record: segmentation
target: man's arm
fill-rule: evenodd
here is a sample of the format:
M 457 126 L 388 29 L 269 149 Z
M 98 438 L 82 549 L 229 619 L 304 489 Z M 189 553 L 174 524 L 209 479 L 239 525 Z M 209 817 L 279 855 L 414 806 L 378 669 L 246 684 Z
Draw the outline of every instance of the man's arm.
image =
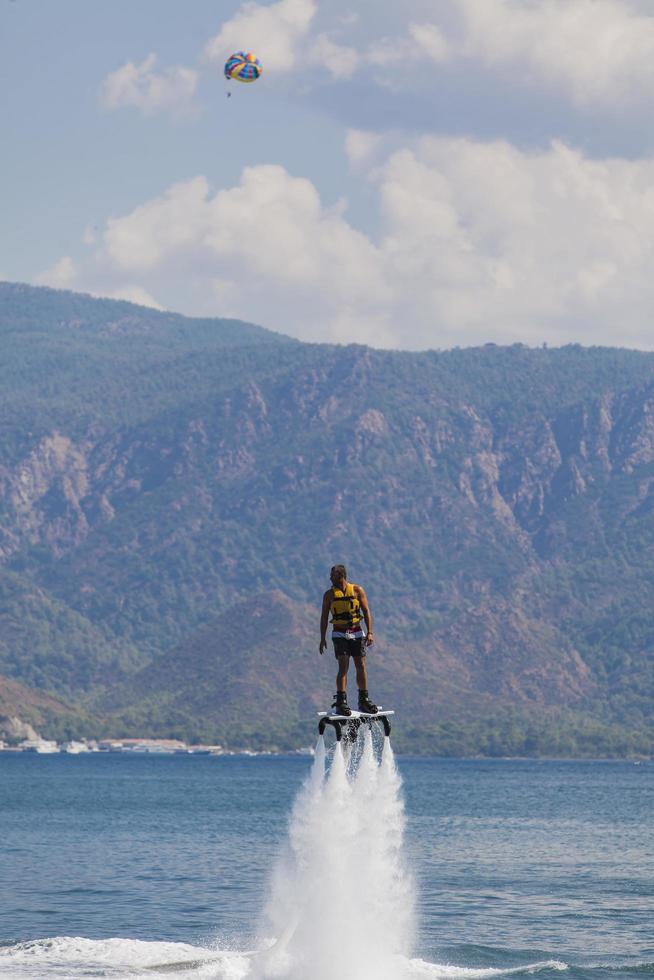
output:
M 367 633 L 366 640 L 366 645 L 370 645 L 374 642 L 374 638 L 372 616 L 368 603 L 365 591 L 361 586 L 355 586 L 355 593 L 357 594 L 360 604 L 362 613 L 366 626 Z
M 332 589 L 328 589 L 323 596 L 320 626 L 320 643 L 319 652 L 322 655 L 327 646 L 326 637 L 330 607 L 331 607 Z

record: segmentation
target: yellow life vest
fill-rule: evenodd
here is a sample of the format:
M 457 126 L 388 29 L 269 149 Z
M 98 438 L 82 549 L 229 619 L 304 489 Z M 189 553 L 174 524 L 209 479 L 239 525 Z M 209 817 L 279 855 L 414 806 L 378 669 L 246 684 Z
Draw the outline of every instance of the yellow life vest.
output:
M 354 590 L 355 586 L 351 583 L 347 583 L 344 591 L 334 587 L 330 609 L 332 616 L 332 629 L 336 631 L 342 631 L 355 628 L 361 621 L 362 617 L 359 599 Z

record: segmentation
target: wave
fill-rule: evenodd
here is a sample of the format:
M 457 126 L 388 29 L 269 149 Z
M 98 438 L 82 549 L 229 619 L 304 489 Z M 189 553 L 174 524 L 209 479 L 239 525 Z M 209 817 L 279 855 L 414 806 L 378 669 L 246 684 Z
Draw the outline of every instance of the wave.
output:
M 169 976 L 172 972 L 181 980 L 186 977 L 201 978 L 209 975 L 216 980 L 245 980 L 250 970 L 251 963 L 248 953 L 167 942 L 152 942 L 120 938 L 93 940 L 80 937 L 55 937 L 17 943 L 0 948 L 0 974 L 4 980 L 41 980 L 45 977 L 56 977 L 60 980 L 75 980 L 82 977 L 98 977 L 153 980 L 158 976 Z
M 654 962 L 646 961 L 644 962 L 607 962 L 591 963 L 585 964 L 584 969 L 590 974 L 596 973 L 608 978 L 613 974 L 619 974 L 618 980 L 623 980 L 624 977 L 631 976 L 637 977 L 641 976 L 650 977 L 654 977 Z
M 253 964 L 259 953 L 251 951 L 220 950 L 215 948 L 168 942 L 151 942 L 119 938 L 94 940 L 78 937 L 55 937 L 11 944 L 0 948 L 0 973 L 4 980 L 42 980 L 46 977 L 74 980 L 85 977 L 104 977 L 113 980 L 151 980 L 173 976 L 181 980 L 246 980 L 253 976 Z M 396 957 L 394 969 L 398 978 L 410 980 L 491 980 L 504 977 L 532 975 L 549 971 L 553 972 L 567 969 L 566 964 L 552 960 L 514 967 L 470 968 L 431 963 L 423 960 Z
M 548 960 L 513 967 L 475 968 L 459 967 L 448 965 L 434 964 L 415 959 L 409 961 L 407 977 L 411 980 L 422 978 L 431 978 L 431 980 L 492 980 L 492 978 L 527 976 L 545 972 L 561 972 L 569 969 L 568 964 L 557 960 Z

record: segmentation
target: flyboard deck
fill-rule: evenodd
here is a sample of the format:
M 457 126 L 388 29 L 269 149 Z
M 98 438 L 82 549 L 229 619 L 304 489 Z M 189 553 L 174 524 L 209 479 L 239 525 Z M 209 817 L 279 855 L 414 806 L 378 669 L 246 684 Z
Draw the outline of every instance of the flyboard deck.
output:
M 376 721 L 382 724 L 386 736 L 390 736 L 391 728 L 390 717 L 396 713 L 392 710 L 382 710 L 380 705 L 379 711 L 374 714 L 362 712 L 352 709 L 351 715 L 347 716 L 338 714 L 334 710 L 330 711 L 318 712 L 319 720 L 319 734 L 324 734 L 327 725 L 333 726 L 338 742 L 342 739 L 344 729 L 349 740 L 355 740 L 359 727 L 363 724 L 371 724 Z

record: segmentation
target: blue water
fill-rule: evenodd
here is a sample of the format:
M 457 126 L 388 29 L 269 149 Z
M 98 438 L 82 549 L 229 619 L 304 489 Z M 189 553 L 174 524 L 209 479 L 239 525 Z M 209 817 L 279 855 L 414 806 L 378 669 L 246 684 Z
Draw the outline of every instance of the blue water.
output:
M 291 803 L 311 764 L 303 757 L 158 757 L 114 755 L 46 756 L 0 753 L 0 976 L 109 976 L 117 949 L 125 959 L 130 940 L 158 944 L 154 961 L 189 948 L 248 949 L 258 942 L 271 867 L 285 837 Z M 407 815 L 406 855 L 417 885 L 419 922 L 416 949 L 406 952 L 432 966 L 419 976 L 468 977 L 499 975 L 539 963 L 539 976 L 566 976 L 572 980 L 654 976 L 654 764 L 532 761 L 480 761 L 400 759 Z M 54 937 L 84 937 L 74 947 Z M 104 968 L 89 968 L 95 949 Z M 373 886 L 359 880 L 352 866 L 352 885 Z

